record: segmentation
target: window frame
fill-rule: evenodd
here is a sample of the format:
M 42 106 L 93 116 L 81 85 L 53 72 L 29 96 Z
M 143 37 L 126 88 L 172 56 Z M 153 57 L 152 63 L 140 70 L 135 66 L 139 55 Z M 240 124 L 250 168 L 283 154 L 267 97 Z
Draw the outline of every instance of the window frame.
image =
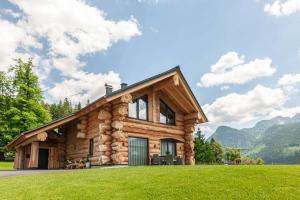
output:
M 162 147 L 161 149 L 162 145 L 162 142 L 165 142 L 166 144 L 167 150 L 166 154 L 167 152 L 171 152 L 169 150 L 169 144 L 170 142 L 173 146 L 174 144 L 174 156 L 177 156 L 177 143 L 173 141 L 164 139 L 161 139 L 160 142 L 160 152 L 161 156 L 165 156 L 169 154 L 163 155 L 162 154 Z
M 136 103 L 136 117 L 130 117 L 129 114 L 129 110 L 128 113 L 128 118 L 133 119 L 145 121 L 149 121 L 149 115 L 148 117 L 149 109 L 148 105 L 149 105 L 148 99 L 148 95 L 146 94 L 141 96 L 140 96 L 136 98 L 133 100 L 131 101 Z M 140 119 L 139 112 L 140 111 L 139 108 L 139 102 L 140 98 L 142 100 L 146 99 L 146 119 Z M 128 110 L 129 108 L 129 103 L 128 105 Z
M 93 156 L 94 154 L 94 138 L 90 138 L 92 139 L 89 139 L 89 156 Z
M 176 126 L 176 112 L 175 112 L 169 107 L 167 103 L 161 99 L 160 98 L 160 103 L 159 107 L 160 105 L 160 110 L 159 114 L 161 114 L 161 103 L 164 104 L 164 105 L 166 109 L 166 116 L 165 114 L 166 118 L 166 123 L 161 122 L 161 119 L 159 119 L 159 122 L 162 124 Z M 168 111 L 174 114 L 174 123 L 169 123 Z

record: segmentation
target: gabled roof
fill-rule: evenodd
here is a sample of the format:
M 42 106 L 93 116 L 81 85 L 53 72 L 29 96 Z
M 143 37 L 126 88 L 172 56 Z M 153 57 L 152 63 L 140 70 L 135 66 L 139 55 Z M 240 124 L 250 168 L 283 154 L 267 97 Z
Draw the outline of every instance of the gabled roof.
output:
M 197 107 L 200 113 L 203 118 L 203 122 L 207 122 L 208 120 L 196 98 L 188 84 L 181 71 L 179 66 L 178 66 L 171 69 L 141 81 L 128 86 L 125 88 L 117 90 L 107 95 L 101 97 L 91 103 L 80 110 L 72 114 L 60 119 L 53 121 L 52 122 L 31 130 L 24 132 L 7 145 L 8 148 L 11 148 L 21 143 L 25 140 L 41 132 L 47 131 L 58 127 L 64 124 L 72 121 L 82 116 L 112 100 L 116 99 L 124 94 L 134 92 L 143 88 L 147 87 L 167 78 L 171 77 L 177 73 L 180 77 L 187 89 L 191 96 L 193 101 Z

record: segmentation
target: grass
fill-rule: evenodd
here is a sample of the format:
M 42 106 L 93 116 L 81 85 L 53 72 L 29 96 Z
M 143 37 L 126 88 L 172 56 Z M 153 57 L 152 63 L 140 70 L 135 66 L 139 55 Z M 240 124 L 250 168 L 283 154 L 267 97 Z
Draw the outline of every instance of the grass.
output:
M 14 170 L 13 167 L 13 162 L 2 162 L 1 160 L 0 165 L 0 170 Z
M 164 167 L 133 167 L 114 169 L 97 169 L 46 173 L 28 176 L 0 178 L 0 196 L 2 200 L 9 199 L 70 199 L 74 200 L 89 199 L 198 199 L 223 199 L 229 200 L 252 199 L 270 199 L 275 200 L 300 199 L 300 166 L 169 166 Z

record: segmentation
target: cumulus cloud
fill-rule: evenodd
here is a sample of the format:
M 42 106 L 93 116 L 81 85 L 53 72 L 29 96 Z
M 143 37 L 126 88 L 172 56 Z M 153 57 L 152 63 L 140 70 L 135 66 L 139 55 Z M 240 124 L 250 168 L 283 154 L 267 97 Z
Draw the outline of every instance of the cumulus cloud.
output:
M 57 69 L 65 79 L 63 82 L 55 84 L 55 88 L 49 93 L 52 98 L 61 97 L 55 91 L 62 87 L 61 89 L 73 91 L 70 83 L 80 83 L 87 82 L 87 84 L 82 84 L 81 89 L 92 96 L 89 85 L 95 83 L 94 78 L 103 78 L 109 76 L 114 80 L 116 73 L 97 74 L 85 72 L 84 69 L 86 63 L 82 62 L 81 58 L 86 55 L 94 54 L 101 51 L 105 51 L 115 43 L 121 41 L 128 41 L 133 37 L 141 35 L 138 22 L 133 16 L 129 16 L 126 20 L 115 21 L 107 19 L 106 13 L 99 9 L 91 5 L 85 0 L 54 0 L 50 1 L 28 0 L 8 0 L 18 7 L 21 13 L 6 9 L 2 10 L 7 14 L 14 15 L 17 19 L 13 21 L 0 18 L 0 46 L 6 46 L 0 50 L 0 70 L 7 70 L 12 63 L 12 58 L 37 57 L 39 67 L 37 70 L 41 79 L 46 79 L 53 69 Z M 101 85 L 103 91 L 104 84 Z
M 227 84 L 225 85 L 232 84 L 243 84 L 250 81 L 260 77 L 270 76 L 274 74 L 276 70 L 272 65 L 272 60 L 269 58 L 259 59 L 255 59 L 245 64 L 245 60 L 244 56 L 240 56 L 235 52 L 228 52 L 220 58 L 218 62 L 211 66 L 211 72 L 205 74 L 201 77 L 200 81 L 197 85 L 200 87 L 210 87 L 222 85 Z
M 278 16 L 287 16 L 295 13 L 300 11 L 300 0 L 287 0 L 281 1 L 277 0 L 272 3 L 266 4 L 264 8 L 264 11 L 269 14 L 271 15 Z
M 208 114 L 208 119 L 213 123 L 231 123 L 235 122 L 242 123 L 248 122 L 257 118 L 267 116 L 275 110 L 279 113 L 280 111 L 284 109 L 284 105 L 288 98 L 282 89 L 278 88 L 273 89 L 265 87 L 261 85 L 258 85 L 253 89 L 244 94 L 232 93 L 222 97 L 217 98 L 212 104 L 207 104 L 203 106 L 204 112 Z
M 290 94 L 297 92 L 298 92 L 298 90 L 297 86 L 300 82 L 300 74 L 285 74 L 279 79 L 277 85 L 282 88 Z
M 113 86 L 114 89 L 119 89 L 120 87 L 121 80 L 118 74 L 112 71 L 103 74 L 87 73 L 82 71 L 77 73 L 78 78 L 73 78 L 65 80 L 63 82 L 55 84 L 56 85 L 47 92 L 51 97 L 53 101 L 67 97 L 73 102 L 77 102 L 79 98 L 81 102 L 86 103 L 88 100 L 93 101 L 99 97 L 105 95 L 105 89 L 103 86 L 107 83 Z
M 278 81 L 278 86 L 294 86 L 299 83 L 300 83 L 300 74 L 285 74 L 285 75 L 281 77 Z
M 26 49 L 32 48 L 36 48 L 40 49 L 42 46 L 42 44 L 38 42 L 35 38 L 27 34 L 26 31 L 17 25 L 6 20 L 2 20 L 0 17 L 0 48 L 0 62 L 0 70 L 2 71 L 6 71 L 13 63 L 13 58 L 19 58 L 38 57 L 32 52 L 26 52 Z

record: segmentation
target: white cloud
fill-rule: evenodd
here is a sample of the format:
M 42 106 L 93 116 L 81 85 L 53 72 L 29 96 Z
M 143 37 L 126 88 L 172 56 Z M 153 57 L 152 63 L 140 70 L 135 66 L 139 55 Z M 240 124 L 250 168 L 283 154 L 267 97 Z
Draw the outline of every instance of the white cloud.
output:
M 299 113 L 300 113 L 300 106 L 296 106 L 298 107 L 285 107 L 279 110 L 275 110 L 270 113 L 270 118 L 279 116 L 286 117 L 292 117 Z
M 270 76 L 274 74 L 276 70 L 272 65 L 272 60 L 269 58 L 260 59 L 256 59 L 245 64 L 244 56 L 240 56 L 235 52 L 229 52 L 222 56 L 216 64 L 211 66 L 211 72 L 205 74 L 201 77 L 200 81 L 197 85 L 200 87 L 210 87 L 222 85 L 227 84 L 225 85 L 232 84 L 243 84 L 250 81 L 260 77 Z
M 42 46 L 35 38 L 27 34 L 26 31 L 17 25 L 6 20 L 2 20 L 0 17 L 0 70 L 2 71 L 6 71 L 13 63 L 13 59 L 16 58 L 27 58 L 32 56 L 37 57 L 34 53 L 30 52 L 26 52 L 24 48 L 41 48 Z
M 279 111 L 284 109 L 284 105 L 288 98 L 284 92 L 284 91 L 278 88 L 273 89 L 265 87 L 261 85 L 257 85 L 253 90 L 251 90 L 244 94 L 231 93 L 225 96 L 218 98 L 211 104 L 207 104 L 202 107 L 207 114 L 208 118 L 212 123 L 242 123 L 249 122 L 257 118 L 267 116 L 272 112 L 276 110 Z
M 214 73 L 222 73 L 226 72 L 227 68 L 228 69 L 234 68 L 233 67 L 244 63 L 244 56 L 239 57 L 238 53 L 234 52 L 228 52 L 227 54 L 223 55 L 215 65 L 211 66 L 211 71 Z
M 278 81 L 278 86 L 294 86 L 299 83 L 300 83 L 300 74 L 285 74 L 285 75 L 281 77 Z
M 113 21 L 105 19 L 107 14 L 95 7 L 88 5 L 86 1 L 68 0 L 63 1 L 59 0 L 46 1 L 32 0 L 23 1 L 21 0 L 9 0 L 18 6 L 25 14 L 22 20 L 18 20 L 18 25 L 32 35 L 46 40 L 49 46 L 48 53 L 55 67 L 62 71 L 62 73 L 68 73 L 76 71 L 85 65 L 79 61 L 79 57 L 84 55 L 106 50 L 114 43 L 122 40 L 126 41 L 133 37 L 141 34 L 138 28 L 138 24 L 135 18 L 131 17 L 129 20 L 123 21 Z M 54 64 L 59 62 L 63 59 L 67 60 L 73 64 L 71 65 L 62 67 Z M 57 59 L 60 61 L 55 61 Z
M 264 10 L 265 12 L 271 15 L 278 16 L 287 16 L 295 13 L 300 11 L 300 0 L 287 0 L 281 1 L 277 0 L 273 2 L 273 3 L 265 5 Z
M 83 84 L 84 81 L 88 82 L 92 79 L 95 83 L 103 80 L 94 80 L 94 78 L 102 78 L 115 80 L 115 76 L 113 73 L 103 74 L 101 73 L 97 74 L 84 72 L 85 63 L 81 60 L 82 56 L 94 54 L 98 52 L 107 50 L 115 43 L 121 41 L 128 41 L 133 37 L 141 35 L 138 22 L 133 16 L 126 20 L 115 21 L 107 19 L 106 15 L 102 10 L 90 5 L 84 0 L 54 0 L 50 1 L 30 0 L 9 0 L 18 7 L 21 13 L 17 16 L 15 11 L 7 9 L 1 11 L 11 15 L 15 14 L 17 20 L 11 21 L 5 20 L 0 18 L 0 46 L 5 48 L 0 48 L 0 70 L 7 70 L 12 63 L 12 58 L 25 57 L 29 57 L 33 56 L 38 58 L 38 72 L 41 79 L 46 80 L 52 69 L 56 69 L 67 79 L 61 83 L 56 83 L 54 89 L 49 93 L 52 99 L 57 100 L 62 97 L 57 91 L 60 87 L 66 91 L 69 88 L 72 92 L 73 88 L 70 83 L 76 84 L 80 83 L 81 90 L 87 92 L 93 99 L 93 90 L 89 85 L 89 83 Z M 104 84 L 99 85 L 100 91 L 104 89 Z M 41 51 L 34 51 L 39 48 Z
M 298 92 L 298 88 L 296 88 L 297 86 L 300 82 L 300 74 L 285 74 L 285 75 L 281 77 L 278 81 L 277 85 L 282 88 L 290 94 L 290 95 L 294 93 Z
M 73 102 L 81 102 L 85 104 L 88 100 L 93 101 L 105 94 L 105 86 L 104 88 L 105 83 L 112 85 L 114 89 L 119 89 L 120 87 L 121 80 L 118 74 L 112 71 L 102 74 L 88 73 L 81 71 L 77 72 L 78 78 L 73 78 L 65 80 L 63 82 L 55 84 L 56 85 L 47 92 L 52 97 L 51 101 L 56 101 L 59 99 L 63 99 L 66 97 Z

